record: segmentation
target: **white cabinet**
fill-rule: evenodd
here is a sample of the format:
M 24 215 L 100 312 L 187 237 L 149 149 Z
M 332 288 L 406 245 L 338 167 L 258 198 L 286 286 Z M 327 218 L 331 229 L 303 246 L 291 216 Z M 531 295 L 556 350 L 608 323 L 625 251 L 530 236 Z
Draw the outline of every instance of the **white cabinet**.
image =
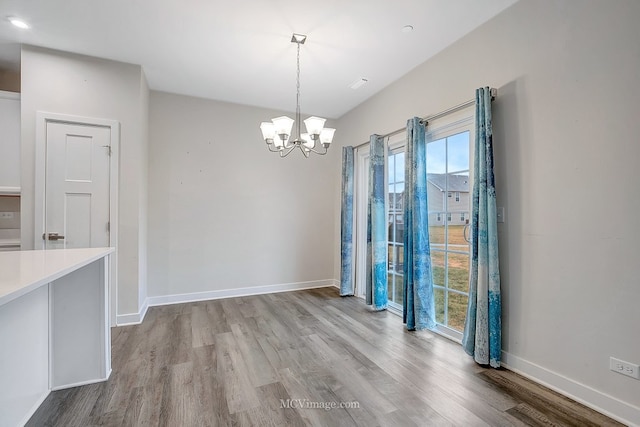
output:
M 19 191 L 20 183 L 20 151 L 21 145 L 20 130 L 21 126 L 20 119 L 20 94 L 11 92 L 0 91 L 0 194 L 9 192 L 12 193 Z

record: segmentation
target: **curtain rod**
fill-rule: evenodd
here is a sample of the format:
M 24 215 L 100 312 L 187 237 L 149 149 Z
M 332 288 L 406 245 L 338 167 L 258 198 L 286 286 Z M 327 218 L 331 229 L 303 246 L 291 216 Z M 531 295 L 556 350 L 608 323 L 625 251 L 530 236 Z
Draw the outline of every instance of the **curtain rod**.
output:
M 421 122 L 425 123 L 458 111 L 471 105 L 476 102 L 475 98 L 450 108 L 435 114 L 421 118 Z M 380 136 L 384 138 L 390 137 L 398 134 L 406 130 L 406 127 L 404 127 Z M 491 100 L 493 101 L 497 95 L 497 88 L 490 88 L 491 96 Z M 370 140 L 353 147 L 355 149 L 370 144 Z

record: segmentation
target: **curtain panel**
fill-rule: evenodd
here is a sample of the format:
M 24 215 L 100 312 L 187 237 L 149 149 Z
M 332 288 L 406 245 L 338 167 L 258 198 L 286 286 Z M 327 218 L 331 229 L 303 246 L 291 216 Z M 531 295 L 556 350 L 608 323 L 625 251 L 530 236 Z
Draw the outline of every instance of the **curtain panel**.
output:
M 385 200 L 386 185 L 385 180 L 385 146 L 383 137 L 375 134 L 370 137 L 370 157 L 368 206 L 367 217 L 367 266 L 366 289 L 366 303 L 373 306 L 376 311 L 386 309 L 388 302 L 387 277 L 387 226 Z
M 476 90 L 476 133 L 474 167 L 474 177 L 471 222 L 471 266 L 469 288 L 469 301 L 462 343 L 465 350 L 478 364 L 488 364 L 493 367 L 499 367 L 501 360 L 501 304 L 498 247 L 496 197 L 494 171 L 492 130 L 491 93 L 489 86 Z
M 435 327 L 435 310 L 429 236 L 426 163 L 426 144 L 425 127 L 420 118 L 416 117 L 407 121 L 405 156 L 405 183 L 403 220 L 404 224 L 404 248 L 403 271 L 404 276 L 403 301 L 403 320 L 408 330 L 424 329 Z
M 352 146 L 343 147 L 342 172 L 341 211 L 341 268 L 340 291 L 340 296 L 350 296 L 354 295 L 353 252 L 353 227 L 354 221 L 353 212 L 354 190 L 354 150 Z

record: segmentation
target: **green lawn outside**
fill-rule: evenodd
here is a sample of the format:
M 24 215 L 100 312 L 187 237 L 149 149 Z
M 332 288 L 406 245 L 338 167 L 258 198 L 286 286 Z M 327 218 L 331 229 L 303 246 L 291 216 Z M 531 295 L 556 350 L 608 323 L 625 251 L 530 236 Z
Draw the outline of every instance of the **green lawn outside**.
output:
M 448 256 L 448 288 L 464 292 L 468 292 L 469 258 L 467 254 L 446 253 L 432 249 L 431 256 L 434 285 L 445 286 L 445 256 Z M 467 296 L 452 292 L 448 292 L 447 304 L 448 312 L 448 323 L 444 317 L 445 308 L 445 290 L 436 288 L 434 294 L 436 309 L 436 321 L 458 331 L 462 332 L 466 316 L 467 304 Z M 388 273 L 388 284 L 389 300 L 402 305 L 403 299 L 403 277 L 395 274 L 395 291 L 393 285 L 393 275 Z M 463 235 L 463 226 L 449 226 L 448 243 L 454 245 L 466 245 Z M 390 268 L 400 268 L 403 254 L 403 247 L 397 247 L 394 252 L 393 248 L 389 245 L 389 252 Z M 444 226 L 433 226 L 429 231 L 431 244 L 443 244 L 445 240 Z M 398 272 L 402 273 L 401 268 Z
M 444 301 L 444 289 L 435 288 L 434 295 L 436 311 L 436 321 L 458 331 L 462 332 L 466 316 L 467 304 L 467 296 L 452 292 L 448 292 L 448 323 L 445 322 L 444 313 L 445 302 Z M 401 304 L 403 303 L 403 277 L 395 274 L 395 293 L 393 289 L 393 274 L 388 274 L 388 294 L 389 300 Z M 434 280 L 438 270 L 442 277 L 444 268 L 434 269 Z

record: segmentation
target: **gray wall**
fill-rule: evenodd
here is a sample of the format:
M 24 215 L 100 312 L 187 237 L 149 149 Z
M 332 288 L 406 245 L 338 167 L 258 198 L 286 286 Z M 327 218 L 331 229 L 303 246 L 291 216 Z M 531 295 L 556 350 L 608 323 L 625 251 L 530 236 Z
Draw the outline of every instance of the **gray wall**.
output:
M 640 423 L 640 382 L 609 371 L 609 356 L 640 364 L 640 340 L 638 336 L 640 291 L 637 264 L 640 254 L 640 224 L 634 215 L 640 211 L 639 158 L 640 42 L 640 2 L 632 0 L 585 1 L 522 0 L 338 120 L 336 139 L 340 145 L 364 143 L 372 133 L 383 134 L 402 126 L 411 117 L 430 115 L 473 98 L 475 88 L 487 85 L 498 88 L 493 117 L 498 203 L 506 208 L 506 223 L 499 225 L 503 298 L 503 350 L 510 366 L 625 419 Z M 335 277 L 339 277 L 339 252 L 335 250 Z M 334 216 L 339 219 L 339 196 L 336 195 Z M 341 175 L 337 165 L 333 174 Z
M 144 97 L 148 89 L 140 66 L 127 64 L 40 48 L 24 46 L 22 50 L 21 63 L 22 76 L 21 131 L 21 169 L 22 207 L 21 211 L 22 239 L 22 249 L 29 249 L 34 247 L 35 132 L 37 111 L 116 120 L 121 125 L 119 191 L 118 314 L 137 313 L 142 302 L 139 298 L 139 287 L 145 287 L 144 256 L 146 241 L 144 237 L 146 180 L 146 111 L 148 107 Z
M 149 200 L 149 296 L 159 296 L 333 279 L 333 259 L 335 248 L 333 230 L 335 220 L 333 206 L 337 176 L 330 173 L 340 161 L 339 149 L 324 157 L 303 158 L 301 152 L 294 152 L 284 160 L 267 150 L 259 129 L 259 123 L 284 113 L 264 109 L 152 91 L 150 99 Z

